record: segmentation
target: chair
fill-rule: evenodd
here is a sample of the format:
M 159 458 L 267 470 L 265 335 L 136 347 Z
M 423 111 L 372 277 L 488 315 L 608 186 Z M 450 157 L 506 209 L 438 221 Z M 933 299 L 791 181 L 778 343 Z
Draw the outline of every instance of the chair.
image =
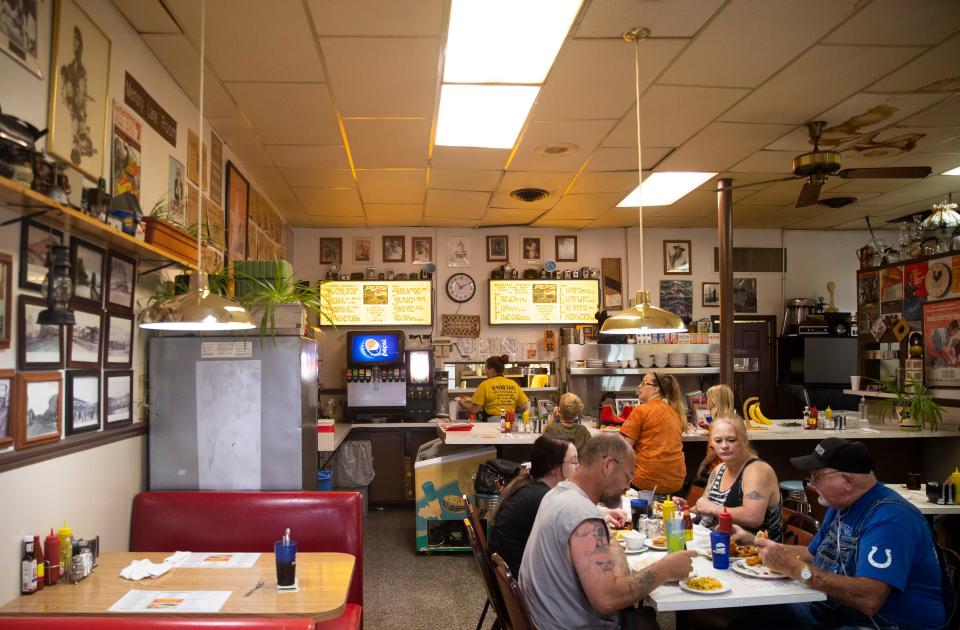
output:
M 495 552 L 491 558 L 499 586 L 509 617 L 512 630 L 536 630 L 524 595 L 519 585 L 512 575 L 506 562 Z
M 818 523 L 822 523 L 826 515 L 827 508 L 820 504 L 818 500 L 819 494 L 813 486 L 805 485 L 805 493 L 807 498 L 807 502 L 810 508 L 810 514 Z
M 779 482 L 779 488 L 784 506 L 790 506 L 798 512 L 802 514 L 808 514 L 810 510 L 810 506 L 804 490 L 805 483 L 801 480 L 784 480 Z
M 813 534 L 797 527 L 794 525 L 786 525 L 784 535 L 784 544 L 791 545 L 795 545 L 808 546 L 813 539 Z
M 482 627 L 488 608 L 492 607 L 497 618 L 493 626 L 494 629 L 511 630 L 504 602 L 500 595 L 500 590 L 497 586 L 496 579 L 485 545 L 481 546 L 479 537 L 469 519 L 464 519 L 468 538 L 482 577 L 487 594 L 487 598 L 476 627 L 478 630 Z
M 476 536 L 481 547 L 484 551 L 486 556 L 489 557 L 488 549 L 489 549 L 487 540 L 486 531 L 482 524 L 475 506 L 470 500 L 467 494 L 463 494 L 462 496 L 468 517 L 468 527 L 473 527 L 475 536 Z
M 785 526 L 792 525 L 799 529 L 812 534 L 816 534 L 820 527 L 820 523 L 810 516 L 806 514 L 802 514 L 789 508 L 782 508 L 782 520 Z

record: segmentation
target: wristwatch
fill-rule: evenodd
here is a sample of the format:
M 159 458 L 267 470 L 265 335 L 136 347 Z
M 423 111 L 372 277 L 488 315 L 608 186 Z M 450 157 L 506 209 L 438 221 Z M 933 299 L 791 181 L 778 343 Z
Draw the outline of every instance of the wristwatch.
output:
M 800 581 L 805 584 L 813 577 L 813 574 L 810 565 L 807 563 L 803 563 L 800 572 Z

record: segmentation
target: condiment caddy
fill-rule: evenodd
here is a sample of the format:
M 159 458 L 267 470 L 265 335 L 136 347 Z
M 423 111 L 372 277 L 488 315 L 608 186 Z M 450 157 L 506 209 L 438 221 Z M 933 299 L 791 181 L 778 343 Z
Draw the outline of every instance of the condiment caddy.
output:
M 24 536 L 22 544 L 21 573 L 21 593 L 25 595 L 33 594 L 44 587 L 57 584 L 62 578 L 74 584 L 79 582 L 90 574 L 96 566 L 96 559 L 99 555 L 99 536 L 90 540 L 75 540 L 71 529 L 65 521 L 63 526 L 54 533 L 53 527 L 45 538 L 43 546 L 40 545 L 40 536 Z

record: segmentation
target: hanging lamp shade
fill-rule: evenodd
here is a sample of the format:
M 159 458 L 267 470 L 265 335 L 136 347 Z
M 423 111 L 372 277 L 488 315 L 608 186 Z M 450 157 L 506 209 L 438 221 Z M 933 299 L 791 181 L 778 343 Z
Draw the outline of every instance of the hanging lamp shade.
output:
M 256 328 L 250 314 L 246 309 L 229 299 L 211 292 L 208 283 L 208 274 L 202 271 L 195 271 L 191 276 L 189 288 L 187 292 L 151 306 L 143 312 L 141 328 L 151 329 L 185 331 L 219 331 L 242 330 Z
M 682 319 L 673 313 L 657 307 L 652 306 L 649 302 L 649 293 L 641 289 L 636 292 L 635 306 L 623 310 L 606 319 L 600 329 L 600 334 L 634 335 L 643 334 L 687 332 L 687 328 Z

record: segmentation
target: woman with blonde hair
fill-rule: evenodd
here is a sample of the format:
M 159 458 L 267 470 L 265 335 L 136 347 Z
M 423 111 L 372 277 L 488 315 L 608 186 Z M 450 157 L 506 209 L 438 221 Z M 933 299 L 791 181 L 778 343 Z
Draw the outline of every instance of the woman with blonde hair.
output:
M 734 408 L 734 395 L 732 390 L 727 384 L 718 384 L 708 389 L 706 393 L 707 407 L 711 420 L 723 417 L 739 417 Z M 704 477 L 708 471 L 712 471 L 719 463 L 708 435 L 706 455 L 697 468 L 697 477 Z M 711 425 L 705 425 L 708 430 Z
M 555 423 L 548 424 L 543 433 L 564 438 L 573 442 L 578 453 L 590 437 L 589 429 L 575 421 L 582 412 L 584 407 L 583 401 L 574 393 L 565 393 L 560 398 L 559 403 L 553 410 Z
M 638 388 L 638 397 L 642 403 L 635 408 L 620 429 L 621 436 L 636 452 L 636 464 L 630 484 L 637 490 L 656 491 L 665 494 L 674 494 L 683 488 L 686 471 L 681 437 L 686 425 L 686 412 L 681 402 L 679 385 L 675 377 L 657 372 L 650 372 L 645 374 Z

